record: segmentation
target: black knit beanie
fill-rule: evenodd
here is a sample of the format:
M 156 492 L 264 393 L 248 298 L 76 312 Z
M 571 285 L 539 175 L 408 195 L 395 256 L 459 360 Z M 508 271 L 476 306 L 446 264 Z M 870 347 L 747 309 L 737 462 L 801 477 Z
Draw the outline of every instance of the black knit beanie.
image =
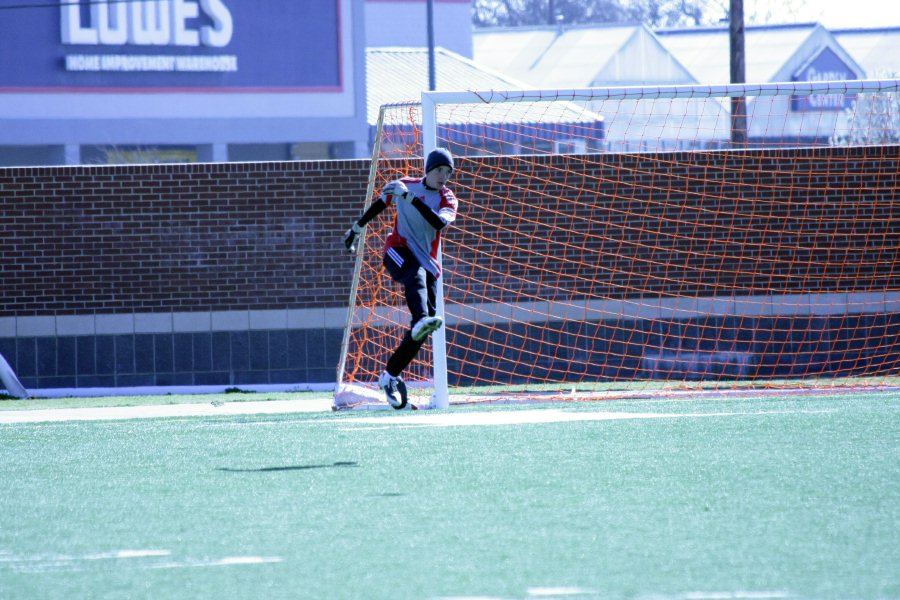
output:
M 428 154 L 425 165 L 425 171 L 426 175 L 431 170 L 441 166 L 450 166 L 451 171 L 454 169 L 453 158 L 449 151 L 444 148 L 436 148 Z

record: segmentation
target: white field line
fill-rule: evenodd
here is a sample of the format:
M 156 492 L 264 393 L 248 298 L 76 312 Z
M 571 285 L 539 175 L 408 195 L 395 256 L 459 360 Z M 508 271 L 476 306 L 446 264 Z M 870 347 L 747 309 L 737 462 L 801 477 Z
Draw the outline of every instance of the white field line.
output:
M 326 412 L 332 411 L 331 398 L 295 400 L 274 400 L 249 402 L 198 403 L 117 407 L 68 408 L 0 411 L 0 424 L 41 423 L 75 421 L 129 420 L 131 419 L 243 415 L 254 414 L 280 414 Z M 339 420 L 340 425 L 357 424 L 388 426 L 432 426 L 437 427 L 458 426 L 503 425 L 632 419 L 703 417 L 809 412 L 814 413 L 831 411 L 786 411 L 719 413 L 634 413 L 603 411 L 564 411 L 556 409 L 536 409 L 532 410 L 485 412 L 427 411 L 401 411 L 393 415 L 366 416 Z
M 585 588 L 570 586 L 562 586 L 558 587 L 536 587 L 528 588 L 527 593 L 529 598 L 534 597 L 540 598 L 545 597 L 556 598 L 562 596 L 569 596 L 593 594 L 598 593 L 594 590 Z
M 648 600 L 775 600 L 793 598 L 793 594 L 783 591 L 724 591 L 702 592 L 698 591 L 672 595 L 668 594 L 643 594 L 637 598 Z M 565 587 L 536 587 L 527 589 L 527 598 L 549 598 L 576 597 L 582 595 L 597 595 L 596 591 L 584 588 L 563 586 Z M 432 600 L 505 600 L 501 597 L 481 595 L 468 595 L 466 596 L 443 596 Z
M 68 408 L 0 411 L 0 424 L 33 423 L 44 422 L 114 420 L 171 417 L 222 416 L 250 414 L 275 414 L 331 411 L 331 398 L 308 400 L 275 400 L 251 402 L 199 403 L 118 407 Z
M 283 558 L 275 556 L 232 556 L 219 559 L 190 560 L 166 562 L 148 565 L 147 568 L 158 569 L 186 568 L 231 566 L 242 565 L 252 565 L 278 563 L 282 562 Z
M 80 561 L 111 560 L 146 558 L 169 556 L 172 551 L 160 549 L 136 550 L 126 549 L 108 552 L 101 552 L 77 556 L 52 554 L 42 555 L 18 556 L 6 553 L 0 553 L 0 563 L 19 562 L 51 562 L 55 563 Z
M 159 569 L 211 567 L 266 564 L 283 562 L 283 558 L 276 556 L 227 556 L 220 558 L 212 558 L 171 560 L 172 551 L 166 550 L 125 550 L 77 555 L 48 554 L 21 556 L 0 552 L 0 569 L 5 567 L 20 572 L 38 572 L 83 570 L 82 563 L 103 560 L 123 560 L 146 559 L 135 562 L 130 568 Z M 161 561 L 153 559 L 167 559 Z
M 672 600 L 763 600 L 783 599 L 792 597 L 791 593 L 784 591 L 764 591 L 704 592 L 699 591 L 695 592 L 687 592 L 681 595 L 672 597 Z
M 340 421 L 341 425 L 404 426 L 433 427 L 513 425 L 593 421 L 605 421 L 635 419 L 696 418 L 708 417 L 761 416 L 780 414 L 816 414 L 834 412 L 830 410 L 749 411 L 743 412 L 690 413 L 651 413 L 596 411 L 575 411 L 571 412 L 554 409 L 537 409 L 533 410 L 455 413 L 451 412 L 433 412 L 413 414 L 407 413 L 394 416 L 378 416 L 351 418 Z

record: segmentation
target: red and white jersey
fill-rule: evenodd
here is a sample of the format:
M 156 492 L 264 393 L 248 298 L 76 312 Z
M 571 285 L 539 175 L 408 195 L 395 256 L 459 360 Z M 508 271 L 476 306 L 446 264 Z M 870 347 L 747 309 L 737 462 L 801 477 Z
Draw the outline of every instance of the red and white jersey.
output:
M 395 248 L 405 247 L 412 251 L 422 266 L 436 277 L 440 277 L 441 271 L 437 258 L 440 246 L 441 231 L 432 226 L 419 211 L 408 202 L 401 200 L 395 201 L 393 197 L 387 196 L 387 204 L 395 204 L 396 212 L 392 233 L 387 237 L 385 251 Z M 401 179 L 410 193 L 431 209 L 434 213 L 446 226 L 456 219 L 458 207 L 458 200 L 450 189 L 445 186 L 439 190 L 426 187 L 423 178 L 408 178 Z

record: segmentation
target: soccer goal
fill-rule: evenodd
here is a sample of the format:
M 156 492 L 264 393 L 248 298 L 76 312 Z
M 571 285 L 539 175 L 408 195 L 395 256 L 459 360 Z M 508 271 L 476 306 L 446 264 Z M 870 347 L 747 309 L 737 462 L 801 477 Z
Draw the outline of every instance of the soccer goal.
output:
M 699 390 L 751 389 L 759 386 L 822 387 L 895 384 L 900 372 L 900 116 L 900 80 L 855 81 L 742 85 L 425 93 L 421 102 L 382 106 L 373 156 L 368 198 L 399 174 L 422 172 L 422 156 L 435 146 L 447 146 L 458 160 L 451 185 L 461 201 L 458 222 L 443 235 L 441 301 L 446 323 L 404 375 L 414 404 L 436 406 L 477 401 L 574 400 Z M 382 269 L 382 248 L 391 219 L 383 218 L 367 228 L 357 260 L 334 407 L 385 405 L 374 381 L 409 322 L 402 295 Z

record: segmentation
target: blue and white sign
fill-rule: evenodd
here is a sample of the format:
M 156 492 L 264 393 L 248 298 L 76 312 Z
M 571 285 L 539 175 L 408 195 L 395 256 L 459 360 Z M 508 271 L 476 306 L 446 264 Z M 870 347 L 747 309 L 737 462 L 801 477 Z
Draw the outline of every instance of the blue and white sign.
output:
M 794 81 L 805 82 L 839 81 L 854 80 L 858 79 L 857 75 L 831 48 L 825 48 L 796 72 L 792 77 Z M 855 94 L 815 94 L 807 96 L 796 96 L 792 98 L 791 109 L 796 112 L 825 111 L 838 111 L 850 107 L 855 99 Z
M 321 92 L 342 91 L 340 0 L 61 0 L 57 3 L 27 3 L 5 10 L 0 23 L 0 89 L 7 91 L 97 88 L 201 90 L 218 89 L 287 90 Z

